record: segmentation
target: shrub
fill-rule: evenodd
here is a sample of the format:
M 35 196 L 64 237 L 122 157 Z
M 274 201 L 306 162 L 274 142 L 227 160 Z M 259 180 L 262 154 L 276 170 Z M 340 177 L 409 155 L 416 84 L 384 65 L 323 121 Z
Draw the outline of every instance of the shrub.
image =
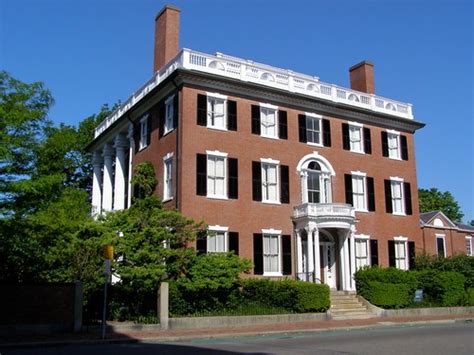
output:
M 468 288 L 466 292 L 466 302 L 465 302 L 467 306 L 474 306 L 474 288 Z
M 447 272 L 440 272 L 435 275 L 433 279 L 433 283 L 427 292 L 432 298 L 440 302 L 441 306 L 458 306 L 462 304 L 465 295 L 464 286 L 465 279 L 463 275 L 459 273 L 449 271 Z
M 402 308 L 408 306 L 411 302 L 411 291 L 409 285 L 388 283 L 376 281 L 368 281 L 368 289 L 367 296 L 364 296 L 368 301 L 375 305 L 385 308 Z

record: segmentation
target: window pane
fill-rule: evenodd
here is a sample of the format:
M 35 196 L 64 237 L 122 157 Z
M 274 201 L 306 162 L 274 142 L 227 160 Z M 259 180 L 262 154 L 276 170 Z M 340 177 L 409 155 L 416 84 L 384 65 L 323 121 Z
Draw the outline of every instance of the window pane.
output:
M 445 256 L 444 243 L 444 238 L 440 237 L 437 237 L 437 246 L 438 256 L 444 257 Z

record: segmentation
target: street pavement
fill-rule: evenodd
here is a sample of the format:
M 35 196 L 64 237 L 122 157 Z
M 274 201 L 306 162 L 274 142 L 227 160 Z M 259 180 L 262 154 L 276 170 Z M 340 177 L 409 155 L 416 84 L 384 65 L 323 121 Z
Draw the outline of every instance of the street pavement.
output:
M 324 355 L 343 354 L 366 354 L 370 355 L 397 354 L 428 354 L 432 355 L 443 354 L 474 354 L 474 322 L 442 323 L 382 325 L 361 329 L 350 328 L 320 332 L 300 332 L 247 336 L 239 336 L 208 339 L 191 339 L 186 341 L 170 342 L 163 342 L 153 338 L 145 339 L 137 343 L 119 343 L 59 346 L 53 347 L 35 347 L 19 349 L 8 349 L 0 354 L 23 354 L 27 355 L 36 354 L 66 354 L 70 355 L 83 354 L 91 355 L 95 354 L 108 355 L 137 354 L 141 355 L 154 354 L 235 354 L 243 353 L 262 354 L 320 354 Z

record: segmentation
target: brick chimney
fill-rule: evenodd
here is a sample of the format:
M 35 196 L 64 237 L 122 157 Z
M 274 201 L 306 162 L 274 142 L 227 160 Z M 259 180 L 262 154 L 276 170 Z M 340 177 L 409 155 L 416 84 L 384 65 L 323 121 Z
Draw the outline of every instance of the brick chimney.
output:
M 375 90 L 374 79 L 374 71 L 373 69 L 374 65 L 370 62 L 365 60 L 349 68 L 350 78 L 350 85 L 351 89 L 368 93 L 373 94 Z
M 155 19 L 155 30 L 154 53 L 154 72 L 159 70 L 178 54 L 179 48 L 180 13 L 180 9 L 172 5 L 166 5 L 158 14 Z

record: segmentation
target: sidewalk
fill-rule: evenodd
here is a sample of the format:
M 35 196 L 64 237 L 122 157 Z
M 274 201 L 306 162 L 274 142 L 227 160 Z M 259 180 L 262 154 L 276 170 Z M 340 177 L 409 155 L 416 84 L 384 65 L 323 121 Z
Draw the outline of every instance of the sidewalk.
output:
M 0 339 L 0 351 L 5 348 L 49 346 L 94 344 L 105 343 L 136 342 L 151 342 L 188 341 L 192 339 L 221 338 L 244 336 L 298 332 L 315 332 L 348 329 L 357 329 L 405 325 L 429 324 L 463 322 L 473 322 L 474 318 L 471 314 L 460 315 L 404 317 L 379 317 L 366 319 L 348 320 L 332 320 L 314 321 L 285 324 L 262 325 L 228 328 L 173 330 L 150 330 L 142 331 L 124 330 L 113 332 L 108 332 L 105 340 L 100 339 L 100 335 L 91 333 L 46 335 L 42 336 L 18 337 L 7 339 Z

